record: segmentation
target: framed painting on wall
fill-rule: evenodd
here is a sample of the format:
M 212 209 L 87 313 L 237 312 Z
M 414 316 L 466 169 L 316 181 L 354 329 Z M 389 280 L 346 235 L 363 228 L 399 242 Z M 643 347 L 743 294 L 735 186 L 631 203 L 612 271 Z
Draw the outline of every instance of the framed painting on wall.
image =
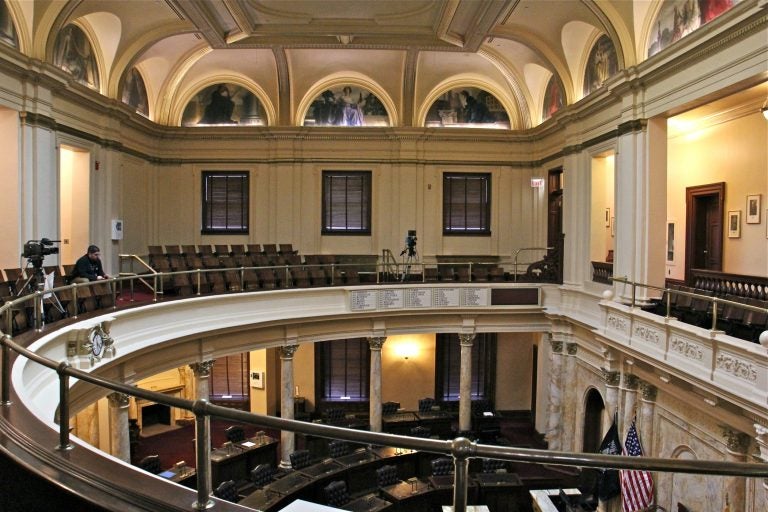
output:
M 741 211 L 742 210 L 736 211 L 728 211 L 728 238 L 740 238 Z
M 749 224 L 760 224 L 761 204 L 761 194 L 756 194 L 747 196 L 746 223 Z

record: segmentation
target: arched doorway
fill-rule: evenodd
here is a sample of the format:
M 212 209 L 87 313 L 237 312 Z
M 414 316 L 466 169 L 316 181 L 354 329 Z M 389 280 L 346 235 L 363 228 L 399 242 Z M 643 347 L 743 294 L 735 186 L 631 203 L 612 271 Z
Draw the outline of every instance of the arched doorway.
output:
M 603 414 L 605 407 L 603 400 L 599 392 L 595 389 L 591 389 L 587 394 L 585 406 L 583 436 L 582 451 L 586 453 L 597 453 L 601 443 Z

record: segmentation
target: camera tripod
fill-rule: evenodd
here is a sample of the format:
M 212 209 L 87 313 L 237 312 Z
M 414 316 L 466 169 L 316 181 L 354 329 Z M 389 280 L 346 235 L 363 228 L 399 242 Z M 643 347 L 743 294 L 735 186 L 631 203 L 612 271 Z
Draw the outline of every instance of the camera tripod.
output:
M 400 282 L 406 282 L 409 277 L 411 272 L 411 268 L 413 264 L 418 264 L 418 254 L 415 248 L 407 246 L 403 250 L 400 255 L 404 256 L 403 267 L 403 271 L 401 275 Z
M 44 292 L 53 286 L 47 286 L 46 277 L 42 267 L 43 262 L 42 258 L 28 258 L 26 269 L 33 268 L 33 272 L 27 272 L 29 276 L 20 288 L 17 282 L 21 280 L 21 275 L 16 283 L 17 297 L 28 293 L 33 293 L 36 291 Z M 40 314 L 44 319 L 43 308 L 43 302 L 46 298 L 52 306 L 57 309 L 60 313 L 64 314 L 66 310 L 63 306 L 54 292 L 50 291 L 42 294 L 40 300 Z

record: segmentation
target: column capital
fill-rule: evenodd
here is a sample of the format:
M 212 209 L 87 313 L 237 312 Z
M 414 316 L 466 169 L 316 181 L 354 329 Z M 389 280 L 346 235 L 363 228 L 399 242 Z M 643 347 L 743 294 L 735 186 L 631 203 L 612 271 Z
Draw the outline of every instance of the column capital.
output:
M 578 345 L 577 343 L 566 343 L 566 351 L 568 355 L 577 355 Z
M 129 405 L 131 396 L 129 394 L 117 392 L 114 392 L 107 395 L 110 406 L 118 408 L 125 407 Z
M 471 347 L 473 344 L 474 340 L 476 336 L 474 333 L 468 334 L 461 333 L 459 334 L 458 334 L 461 347 L 462 346 L 467 346 Z
M 620 383 L 621 374 L 616 371 L 610 371 L 602 368 L 602 377 L 605 382 L 607 386 L 613 386 L 617 387 Z
M 623 380 L 624 384 L 624 388 L 628 390 L 637 390 L 640 380 L 636 375 L 630 373 L 626 373 Z
M 368 339 L 370 350 L 375 350 L 380 351 L 387 338 L 383 336 L 378 337 L 369 337 Z
M 768 427 L 755 422 L 754 426 L 756 434 L 755 438 L 760 452 L 760 457 L 764 462 L 768 463 Z
M 745 455 L 749 447 L 751 441 L 749 435 L 730 429 L 732 428 L 724 427 L 722 433 L 726 443 L 727 449 L 730 453 L 740 455 Z
M 562 340 L 557 339 L 550 337 L 550 341 L 551 349 L 553 353 L 562 353 L 564 344 Z
M 196 377 L 208 377 L 215 363 L 215 360 L 208 360 L 189 364 L 189 366 L 193 372 Z
M 655 402 L 657 397 L 658 390 L 656 386 L 644 381 L 640 381 L 639 386 L 640 393 L 643 400 L 649 402 Z
M 288 360 L 293 358 L 295 353 L 298 348 L 298 344 L 294 344 L 290 345 L 280 346 L 280 359 L 284 360 Z

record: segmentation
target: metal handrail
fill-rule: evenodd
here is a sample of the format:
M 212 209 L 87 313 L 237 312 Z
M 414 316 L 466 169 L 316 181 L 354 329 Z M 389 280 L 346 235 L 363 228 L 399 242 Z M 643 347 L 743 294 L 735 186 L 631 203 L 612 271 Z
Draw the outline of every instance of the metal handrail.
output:
M 627 277 L 612 277 L 610 281 L 626 284 L 632 287 L 630 306 L 636 308 L 636 287 L 661 291 L 665 294 L 666 298 L 665 304 L 666 308 L 666 319 L 671 317 L 671 294 L 691 297 L 700 300 L 704 300 L 712 303 L 711 314 L 712 312 L 712 321 L 710 331 L 717 331 L 717 320 L 718 304 L 731 306 L 762 313 L 768 313 L 768 308 L 764 308 L 717 297 L 704 295 L 671 288 L 660 287 L 628 280 Z
M 210 508 L 211 483 L 209 470 L 210 464 L 210 417 L 212 416 L 284 430 L 374 445 L 387 445 L 449 455 L 453 456 L 455 467 L 454 506 L 456 512 L 466 512 L 468 459 L 478 457 L 493 458 L 510 461 L 599 468 L 634 469 L 751 477 L 768 477 L 768 464 L 673 459 L 617 456 L 482 445 L 460 437 L 449 441 L 445 441 L 354 430 L 266 416 L 213 405 L 206 400 L 193 401 L 174 397 L 103 378 L 71 367 L 66 361 L 61 362 L 52 360 L 35 353 L 14 342 L 11 336 L 0 331 L 0 344 L 2 353 L 0 406 L 10 406 L 10 350 L 55 371 L 59 377 L 59 450 L 72 450 L 69 429 L 69 377 L 121 393 L 193 412 L 195 416 L 198 480 L 197 501 L 192 505 L 196 510 Z M 1 314 L 20 300 L 0 307 Z M 36 292 L 35 297 L 42 297 L 42 292 Z
M 118 274 L 122 277 L 133 276 L 139 276 L 136 272 L 126 273 L 122 272 L 122 264 L 126 260 L 132 261 L 137 261 L 152 274 L 157 274 L 158 272 L 153 268 L 150 265 L 137 255 L 133 254 L 119 254 L 119 267 L 121 270 Z M 144 279 L 139 277 L 139 281 L 149 288 L 155 293 L 155 288 Z M 133 302 L 135 298 L 134 291 L 134 281 L 131 279 L 130 284 L 131 301 Z M 121 284 L 121 293 L 122 291 L 122 282 Z
M 525 251 L 542 251 L 540 250 L 546 251 L 553 250 L 555 247 L 528 247 L 526 248 L 521 248 L 516 250 L 514 254 L 514 282 L 518 281 L 517 280 L 518 268 L 518 256 L 520 252 Z

